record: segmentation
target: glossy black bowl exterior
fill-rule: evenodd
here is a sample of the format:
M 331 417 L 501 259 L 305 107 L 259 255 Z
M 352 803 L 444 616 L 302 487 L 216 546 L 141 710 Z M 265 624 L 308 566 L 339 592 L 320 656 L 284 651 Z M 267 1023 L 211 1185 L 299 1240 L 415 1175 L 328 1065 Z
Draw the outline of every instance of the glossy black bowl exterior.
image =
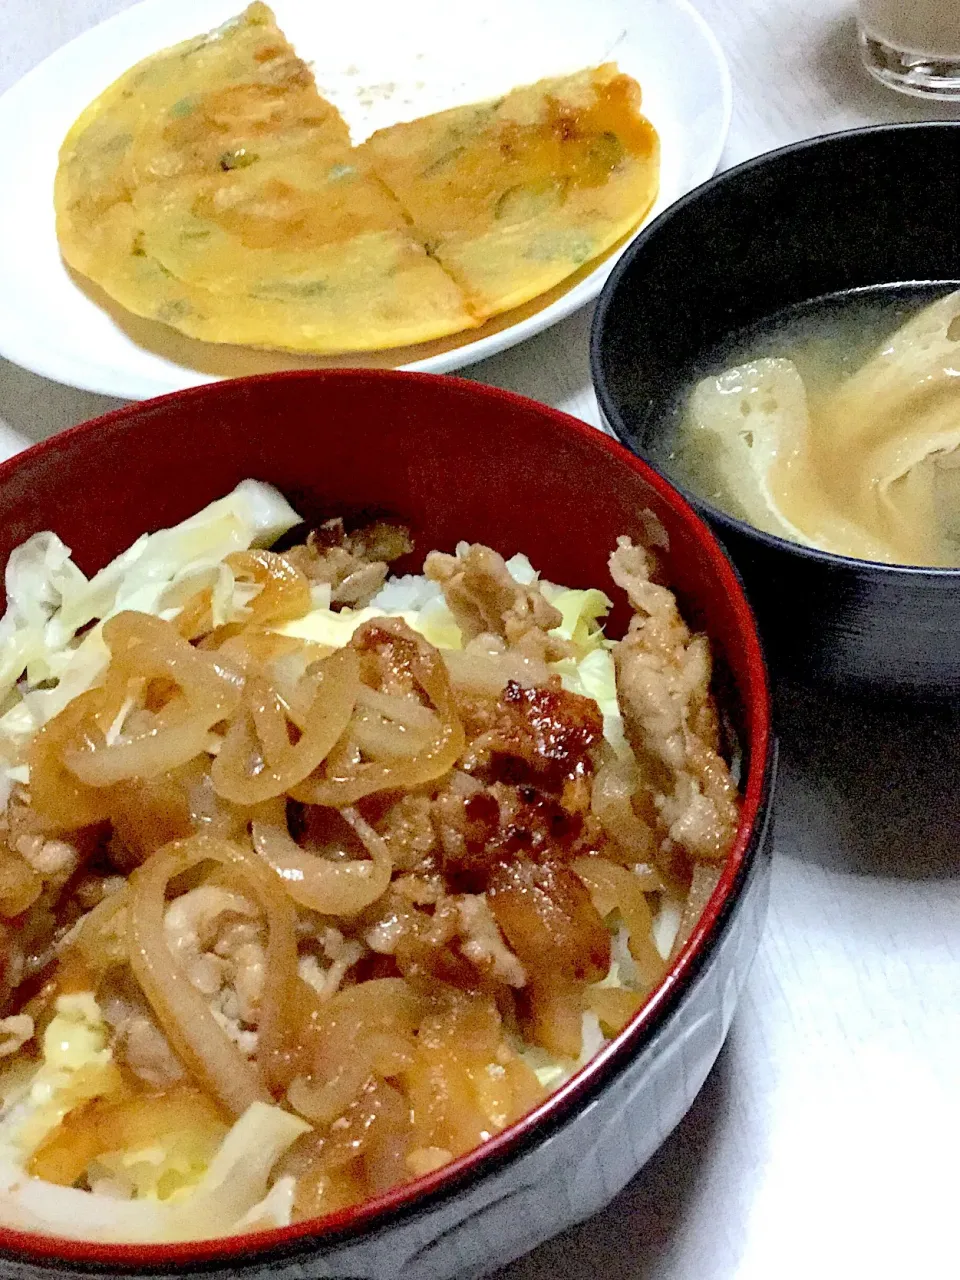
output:
M 896 282 L 956 281 L 960 276 L 960 123 L 925 123 L 882 127 L 830 135 L 762 156 L 716 177 L 671 207 L 633 242 L 615 268 L 598 302 L 591 342 L 592 373 L 602 413 L 615 434 L 635 452 L 662 471 L 650 445 L 669 422 L 670 410 L 703 356 L 732 333 L 790 306 L 831 293 Z M 686 495 L 718 532 L 743 576 L 775 671 L 882 695 L 937 698 L 960 693 L 960 571 L 885 566 L 809 550 L 758 531 L 687 491 Z

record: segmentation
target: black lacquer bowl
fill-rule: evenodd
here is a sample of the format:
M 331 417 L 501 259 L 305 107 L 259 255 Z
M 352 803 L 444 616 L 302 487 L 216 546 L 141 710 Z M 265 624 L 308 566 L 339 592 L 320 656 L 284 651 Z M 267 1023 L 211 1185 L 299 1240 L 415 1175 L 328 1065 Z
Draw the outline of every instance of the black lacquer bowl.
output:
M 758 157 L 702 185 L 665 212 L 633 242 L 615 268 L 599 300 L 592 331 L 592 373 L 602 413 L 621 441 L 660 470 L 655 443 L 670 426 L 671 410 L 704 356 L 734 333 L 792 306 L 836 292 L 894 283 L 950 282 L 960 279 L 960 123 L 926 123 L 879 127 L 830 135 Z M 715 528 L 742 574 L 776 672 L 874 695 L 938 700 L 960 694 L 960 571 L 883 565 L 811 550 L 761 532 L 687 491 L 686 495 Z

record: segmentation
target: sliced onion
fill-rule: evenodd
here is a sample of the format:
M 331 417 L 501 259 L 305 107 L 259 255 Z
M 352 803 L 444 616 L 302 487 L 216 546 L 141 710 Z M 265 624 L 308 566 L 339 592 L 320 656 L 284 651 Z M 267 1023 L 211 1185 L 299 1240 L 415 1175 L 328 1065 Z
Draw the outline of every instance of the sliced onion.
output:
M 633 807 L 632 799 L 639 786 L 636 765 L 617 759 L 605 762 L 596 773 L 591 794 L 591 809 L 610 838 L 631 862 L 653 862 L 657 851 L 657 840 L 654 830 L 639 817 Z
M 646 997 L 641 993 L 626 988 L 600 987 L 588 988 L 586 999 L 587 1008 L 596 1014 L 603 1030 L 608 1035 L 617 1035 L 636 1013 L 642 1005 Z
M 284 667 L 293 675 L 295 684 L 311 662 L 330 655 L 334 647 L 280 634 L 276 631 L 262 630 L 248 626 L 209 649 L 219 657 L 246 675 L 255 669 L 266 668 L 271 676 L 277 676 Z
M 337 1072 L 320 1083 L 308 1077 L 298 1076 L 291 1083 L 287 1092 L 287 1098 L 291 1106 L 301 1115 L 315 1124 L 327 1126 L 342 1115 L 370 1077 L 373 1064 L 365 1057 L 352 1056 L 349 1060 L 345 1060 Z
M 64 763 L 65 750 L 83 734 L 85 726 L 94 723 L 96 714 L 103 706 L 104 688 L 94 688 L 74 698 L 36 734 L 27 751 L 27 761 L 30 772 L 31 805 L 51 829 L 68 830 L 97 823 L 108 816 L 110 809 L 110 795 L 105 789 L 95 789 L 82 782 Z
M 390 619 L 367 624 L 354 636 L 354 642 L 362 643 L 365 630 L 371 626 L 388 637 L 395 645 L 402 646 L 403 664 L 429 699 L 439 718 L 439 733 L 413 760 L 366 761 L 341 768 L 328 768 L 326 776 L 311 776 L 289 792 L 300 802 L 344 809 L 368 795 L 385 790 L 411 789 L 441 777 L 451 770 L 465 749 L 465 736 L 445 666 L 438 653 L 398 620 Z M 350 752 L 342 753 L 349 760 Z
M 310 778 L 290 790 L 291 796 L 301 802 L 339 808 L 354 804 L 362 798 L 380 791 L 412 789 L 443 776 L 452 769 L 463 752 L 462 728 L 445 724 L 442 737 L 412 761 L 364 762 L 349 774 L 337 774 L 319 779 Z
M 387 694 L 366 685 L 361 685 L 357 701 L 358 705 L 375 712 L 386 719 L 390 720 L 409 728 L 419 729 L 435 735 L 437 724 L 437 715 L 414 698 Z
M 350 727 L 351 740 L 367 758 L 390 760 L 410 760 L 430 749 L 437 738 L 441 727 L 437 713 L 419 702 L 415 697 L 390 695 L 361 684 L 357 710 Z
M 527 657 L 514 650 L 501 652 L 481 649 L 481 640 L 475 639 L 463 650 L 445 650 L 442 656 L 453 684 L 464 691 L 476 694 L 497 697 L 511 680 L 525 688 L 547 685 L 552 674 L 547 664 L 538 659 Z
M 129 779 L 149 779 L 182 766 L 201 753 L 205 748 L 211 727 L 220 717 L 214 714 L 167 727 L 159 725 L 127 741 L 109 744 L 86 740 L 82 746 L 64 751 L 64 761 L 68 769 L 90 787 L 104 788 Z
M 201 653 L 180 636 L 173 625 L 146 614 L 124 612 L 105 623 L 103 634 L 113 658 L 105 689 L 125 688 L 125 680 L 137 680 L 141 688 L 151 679 L 165 679 L 179 687 L 183 694 L 151 717 L 151 727 L 142 733 L 110 743 L 107 739 L 102 711 L 94 723 L 87 724 L 64 749 L 63 759 L 67 769 L 89 787 L 104 788 L 129 778 L 149 778 L 179 767 L 203 752 L 211 727 L 228 716 L 240 701 L 241 679 L 211 655 Z
M 299 904 L 326 915 L 353 915 L 364 909 L 379 898 L 389 886 L 393 865 L 385 843 L 354 810 L 345 810 L 343 815 L 372 854 L 370 860 L 333 861 L 301 849 L 290 836 L 286 826 L 255 822 L 251 825 L 254 848 L 280 877 L 289 896 Z
M 253 892 L 267 915 L 269 937 L 266 956 L 264 989 L 267 994 L 261 1013 L 258 1055 L 269 1079 L 275 1061 L 284 1051 L 283 1019 L 289 1015 L 295 994 L 297 956 L 294 911 L 289 900 L 256 857 L 236 845 L 203 835 L 165 845 L 131 876 L 128 932 L 130 965 L 164 1033 L 186 1067 L 233 1115 L 240 1115 L 252 1102 L 272 1100 L 261 1073 L 244 1058 L 214 1018 L 203 996 L 192 986 L 167 944 L 164 931 L 165 893 L 171 880 L 207 860 L 231 867 Z
M 319 1124 L 329 1124 L 342 1114 L 374 1073 L 391 1077 L 412 1066 L 416 1048 L 414 1034 L 425 1008 L 422 1000 L 402 978 L 371 979 L 337 993 L 319 1009 L 308 1044 L 311 1051 L 305 1054 L 307 1073 L 293 1080 L 286 1096 L 296 1111 Z
M 374 714 L 364 713 L 351 721 L 350 732 L 351 739 L 366 757 L 384 758 L 398 762 L 412 760 L 425 751 L 430 750 L 437 737 L 437 719 L 435 715 L 431 732 L 392 723 Z
M 262 587 L 249 606 L 249 616 L 244 625 L 265 626 L 303 617 L 313 607 L 309 583 L 304 574 L 283 555 L 266 550 L 255 549 L 232 553 L 226 557 L 226 563 L 238 579 L 251 579 Z
M 65 945 L 65 950 L 75 948 L 85 964 L 96 977 L 112 967 L 126 962 L 128 953 L 126 913 L 129 903 L 129 892 L 125 884 L 120 890 L 104 898 L 81 919 L 76 931 Z
M 589 891 L 598 911 L 604 916 L 617 909 L 627 929 L 629 951 L 639 969 L 642 981 L 646 987 L 653 987 L 662 977 L 664 964 L 653 938 L 653 917 L 640 881 L 632 872 L 601 857 L 582 857 L 573 861 L 572 868 Z
M 128 673 L 131 678 L 168 678 L 181 687 L 189 699 L 203 705 L 210 703 L 236 705 L 242 688 L 242 678 L 219 655 L 199 650 L 181 637 L 172 624 L 151 615 L 129 611 L 117 615 L 104 625 L 103 636 L 111 651 L 113 666 Z
M 528 989 L 529 1004 L 526 1028 L 527 1037 L 553 1054 L 572 1059 L 578 1059 L 582 1048 L 582 1018 L 585 988 L 581 985 L 554 985 L 550 983 L 531 983 Z
M 723 866 L 715 863 L 695 862 L 693 868 L 691 884 L 685 901 L 676 937 L 671 948 L 670 959 L 675 958 L 692 933 L 716 887 L 723 872 Z
M 210 771 L 214 786 L 221 796 L 243 806 L 256 804 L 288 792 L 319 766 L 342 735 L 350 719 L 360 685 L 357 655 L 350 649 L 340 650 L 318 664 L 305 678 L 313 693 L 309 711 L 303 718 L 303 730 L 296 744 L 289 742 L 286 725 L 286 703 L 267 681 L 249 679 L 246 694 L 246 710 L 231 725 Z
M 213 625 L 212 605 L 213 601 L 213 589 L 208 586 L 197 591 L 184 602 L 173 624 L 181 636 L 188 641 L 196 639 L 210 631 Z

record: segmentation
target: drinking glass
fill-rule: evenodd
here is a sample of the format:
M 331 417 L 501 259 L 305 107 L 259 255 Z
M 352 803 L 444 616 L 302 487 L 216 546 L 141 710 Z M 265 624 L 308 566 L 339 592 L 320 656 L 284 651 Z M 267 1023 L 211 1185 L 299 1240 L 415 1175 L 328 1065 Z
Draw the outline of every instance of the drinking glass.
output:
M 867 70 L 881 82 L 902 92 L 925 98 L 960 99 L 960 0 L 858 0 L 859 35 L 862 59 Z

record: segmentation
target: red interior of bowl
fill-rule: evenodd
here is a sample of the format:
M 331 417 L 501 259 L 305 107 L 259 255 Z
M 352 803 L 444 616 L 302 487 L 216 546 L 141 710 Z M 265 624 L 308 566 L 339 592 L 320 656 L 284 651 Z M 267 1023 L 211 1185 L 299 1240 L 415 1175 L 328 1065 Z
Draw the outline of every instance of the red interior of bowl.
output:
M 733 571 L 712 534 L 669 485 L 619 445 L 573 418 L 511 394 L 455 379 L 381 371 L 340 371 L 282 374 L 210 385 L 133 406 L 64 433 L 0 465 L 0 564 L 14 547 L 39 529 L 55 529 L 87 573 L 101 567 L 142 533 L 178 522 L 249 476 L 275 483 L 310 523 L 334 514 L 391 513 L 411 524 L 419 557 L 434 547 L 450 551 L 458 540 L 483 541 L 507 556 L 522 550 L 546 577 L 570 586 L 599 586 L 617 596 L 608 579 L 607 558 L 621 533 L 643 541 L 651 511 L 669 535 L 669 579 L 692 626 L 708 631 L 723 679 L 724 703 L 745 748 L 744 807 L 739 836 L 705 916 L 663 983 L 625 1031 L 587 1067 L 526 1118 L 440 1171 L 324 1220 L 258 1234 L 177 1245 L 101 1245 L 0 1229 L 0 1249 L 29 1256 L 128 1269 L 196 1263 L 385 1222 L 388 1213 L 483 1169 L 585 1093 L 619 1052 L 630 1052 L 655 1021 L 673 987 L 685 978 L 732 893 L 762 805 L 770 737 L 770 708 L 763 660 L 750 611 Z M 628 615 L 621 604 L 607 629 L 611 636 L 621 635 Z

